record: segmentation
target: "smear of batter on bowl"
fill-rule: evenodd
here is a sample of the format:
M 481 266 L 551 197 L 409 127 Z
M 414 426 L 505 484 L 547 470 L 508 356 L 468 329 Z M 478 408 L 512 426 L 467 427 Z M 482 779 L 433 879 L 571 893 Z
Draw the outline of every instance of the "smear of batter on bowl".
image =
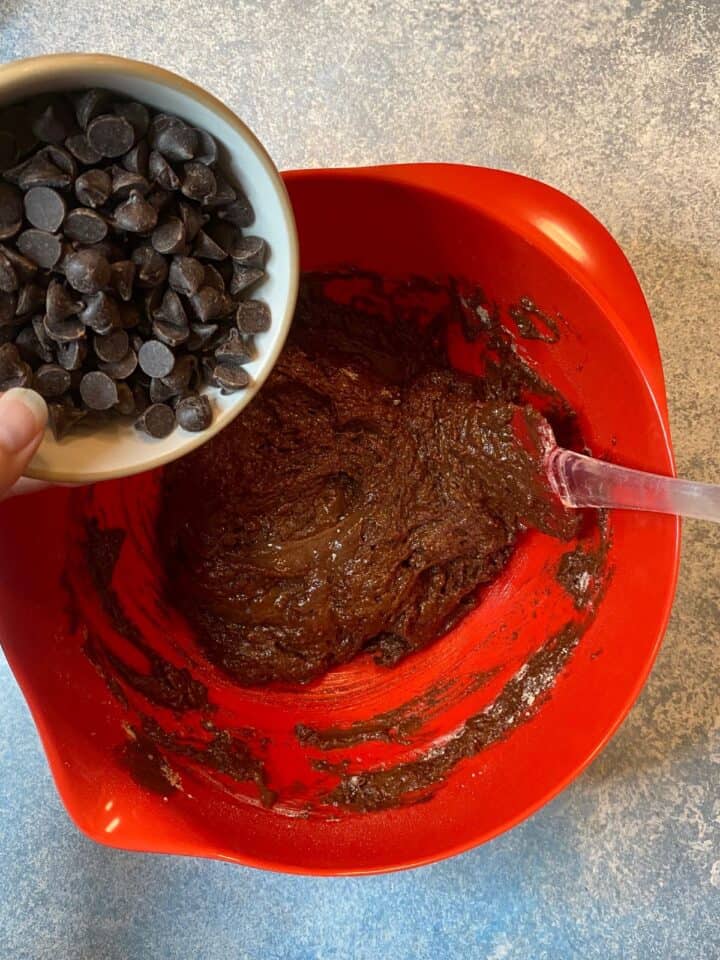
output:
M 506 737 L 518 725 L 529 720 L 536 713 L 560 671 L 567 662 L 582 635 L 583 627 L 569 622 L 536 652 L 504 686 L 500 693 L 485 710 L 469 718 L 451 738 L 441 745 L 430 748 L 409 761 L 362 772 L 342 772 L 337 786 L 325 798 L 328 803 L 364 812 L 373 811 L 428 798 L 427 789 L 442 781 L 460 761 L 474 755 Z
M 523 529 L 532 528 L 569 540 L 577 530 L 577 516 L 563 508 L 547 486 L 542 465 L 543 416 L 528 401 L 535 399 L 561 430 L 572 420 L 558 395 L 519 358 L 505 329 L 473 296 L 436 283 L 387 285 L 379 277 L 353 274 L 306 275 L 288 343 L 265 386 L 245 413 L 209 444 L 166 468 L 158 536 L 166 562 L 168 598 L 187 616 L 207 657 L 242 685 L 260 685 L 271 681 L 308 682 L 370 648 L 379 663 L 390 665 L 439 638 L 474 605 L 477 587 L 495 579 L 507 562 Z M 465 375 L 450 367 L 447 345 L 452 326 L 472 326 L 487 339 L 483 377 Z
M 318 728 L 302 724 L 295 725 L 295 734 L 300 743 L 327 750 L 351 747 L 369 741 L 378 741 L 404 743 L 432 718 L 441 714 L 447 702 L 447 694 L 463 697 L 483 687 L 500 672 L 497 667 L 462 678 L 455 676 L 437 682 L 420 695 L 413 697 L 394 709 L 379 713 L 370 718 L 353 722 L 346 726 Z
M 583 610 L 596 601 L 599 593 L 602 589 L 607 572 L 606 567 L 607 553 L 609 544 L 607 511 L 599 511 L 597 517 L 600 538 L 594 543 L 581 542 L 573 549 L 563 554 L 557 568 L 556 579 L 573 601 L 577 610 Z

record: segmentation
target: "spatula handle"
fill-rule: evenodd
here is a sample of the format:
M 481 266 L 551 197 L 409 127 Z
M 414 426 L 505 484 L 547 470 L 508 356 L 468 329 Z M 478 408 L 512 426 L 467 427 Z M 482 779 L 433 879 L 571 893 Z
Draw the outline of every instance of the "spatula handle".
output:
M 551 486 L 566 506 L 631 509 L 680 515 L 686 517 L 720 522 L 720 486 L 677 479 L 618 466 L 571 451 L 556 448 L 548 455 L 547 468 Z

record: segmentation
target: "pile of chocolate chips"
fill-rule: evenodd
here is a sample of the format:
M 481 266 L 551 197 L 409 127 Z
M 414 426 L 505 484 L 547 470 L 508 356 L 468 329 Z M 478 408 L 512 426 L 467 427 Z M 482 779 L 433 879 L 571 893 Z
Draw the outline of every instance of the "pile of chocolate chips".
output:
M 201 387 L 212 384 L 226 394 L 247 387 L 250 379 L 245 366 L 254 356 L 253 336 L 269 329 L 271 318 L 267 304 L 248 295 L 264 274 L 266 241 L 242 232 L 252 224 L 255 215 L 246 196 L 218 167 L 218 145 L 211 135 L 180 120 L 98 88 L 73 94 L 43 96 L 5 109 L 0 115 L 0 392 L 18 386 L 34 388 L 48 400 L 51 425 L 58 439 L 84 417 L 134 416 L 137 428 L 156 438 L 166 437 L 176 424 L 196 432 L 211 425 L 212 407 Z

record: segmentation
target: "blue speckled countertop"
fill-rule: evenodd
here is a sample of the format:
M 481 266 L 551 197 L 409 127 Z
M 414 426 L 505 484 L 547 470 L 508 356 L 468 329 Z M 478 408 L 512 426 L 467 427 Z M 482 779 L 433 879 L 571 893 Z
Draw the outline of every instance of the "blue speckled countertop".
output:
M 48 3 L 44 0 L 0 0 L 0 60 L 62 50 L 106 51 L 153 61 L 185 74 L 225 99 L 258 132 L 281 168 L 423 159 L 475 162 L 516 170 L 547 180 L 588 206 L 615 234 L 638 272 L 657 325 L 664 360 L 679 469 L 701 479 L 720 481 L 720 451 L 717 441 L 720 352 L 716 343 L 720 281 L 720 5 L 715 1 L 507 0 L 318 0 L 212 0 L 190 5 L 171 0 Z M 678 598 L 663 650 L 639 703 L 607 750 L 577 782 L 529 821 L 477 851 L 419 871 L 374 878 L 316 880 L 264 874 L 219 863 L 127 854 L 93 845 L 71 827 L 54 790 L 29 714 L 4 662 L 0 666 L 0 960 L 192 960 L 226 958 L 256 960 L 441 960 L 458 957 L 486 960 L 720 958 L 720 530 L 688 523 Z

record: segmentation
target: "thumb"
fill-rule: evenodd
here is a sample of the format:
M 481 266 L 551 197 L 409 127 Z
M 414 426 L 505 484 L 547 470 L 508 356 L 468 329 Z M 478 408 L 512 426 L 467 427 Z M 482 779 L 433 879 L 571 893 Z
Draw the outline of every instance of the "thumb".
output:
M 44 399 L 35 391 L 22 388 L 13 388 L 0 396 L 0 498 L 6 495 L 25 469 L 40 443 L 48 415 L 47 406 Z

